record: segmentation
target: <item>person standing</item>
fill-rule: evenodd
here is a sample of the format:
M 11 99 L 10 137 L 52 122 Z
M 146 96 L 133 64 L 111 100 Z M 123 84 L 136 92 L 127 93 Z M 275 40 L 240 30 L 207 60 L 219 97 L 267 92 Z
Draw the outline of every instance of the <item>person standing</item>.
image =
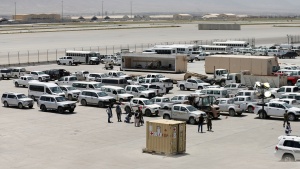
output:
M 207 131 L 212 131 L 212 117 L 209 113 L 207 116 Z
M 285 111 L 284 116 L 284 120 L 283 127 L 285 127 L 285 123 L 288 123 L 288 115 L 287 111 Z
M 117 104 L 116 109 L 116 111 L 118 122 L 122 122 L 121 117 L 122 112 L 121 108 L 119 104 Z
M 198 134 L 199 132 L 200 127 L 201 129 L 201 133 L 203 133 L 203 129 L 202 131 L 203 127 L 204 118 L 202 113 L 199 118 L 198 125 Z
M 108 123 L 114 123 L 110 121 L 110 118 L 112 118 L 112 113 L 111 106 L 109 106 L 106 111 L 108 116 Z
M 135 127 L 140 127 L 139 116 L 140 112 L 139 114 L 139 107 L 138 110 L 137 109 L 134 115 L 135 125 Z
M 142 127 L 144 123 L 142 109 L 140 105 L 139 110 L 139 122 Z
M 290 122 L 287 122 L 287 124 L 285 129 L 285 133 L 288 137 L 290 135 L 292 130 L 291 127 Z

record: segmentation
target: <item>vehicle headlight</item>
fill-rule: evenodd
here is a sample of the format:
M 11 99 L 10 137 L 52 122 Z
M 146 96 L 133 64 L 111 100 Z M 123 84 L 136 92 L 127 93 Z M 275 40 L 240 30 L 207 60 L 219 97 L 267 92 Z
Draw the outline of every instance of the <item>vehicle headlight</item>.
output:
M 63 105 L 63 107 L 69 107 L 71 105 L 65 104 L 67 105 Z

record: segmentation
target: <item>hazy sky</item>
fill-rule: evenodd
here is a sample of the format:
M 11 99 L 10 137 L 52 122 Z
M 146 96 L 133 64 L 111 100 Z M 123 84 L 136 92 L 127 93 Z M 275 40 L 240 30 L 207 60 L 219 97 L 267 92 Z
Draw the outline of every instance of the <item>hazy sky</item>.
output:
M 300 0 L 226 0 L 63 0 L 64 7 L 63 8 L 64 13 L 75 14 L 80 14 L 84 13 L 97 14 L 102 12 L 102 1 L 103 1 L 104 13 L 106 10 L 109 14 L 116 13 L 130 13 L 130 2 L 132 2 L 132 7 L 133 13 L 152 12 L 159 12 L 174 13 L 178 12 L 185 13 L 220 13 L 225 12 L 247 14 L 247 13 L 256 14 L 288 14 L 286 13 L 300 14 Z M 37 13 L 61 13 L 62 9 L 62 0 L 0 0 L 0 14 L 14 15 L 15 9 L 15 3 L 16 1 L 17 12 L 22 14 Z

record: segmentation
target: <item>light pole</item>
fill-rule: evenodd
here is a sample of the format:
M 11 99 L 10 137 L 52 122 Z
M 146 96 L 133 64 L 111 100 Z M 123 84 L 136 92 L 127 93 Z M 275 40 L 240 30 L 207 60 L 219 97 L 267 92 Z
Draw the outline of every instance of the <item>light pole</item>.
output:
M 103 0 L 102 2 L 102 20 L 103 18 Z
M 15 4 L 15 12 L 14 19 L 16 22 L 16 1 Z
M 62 1 L 62 11 L 61 18 L 61 22 L 63 22 L 63 0 Z

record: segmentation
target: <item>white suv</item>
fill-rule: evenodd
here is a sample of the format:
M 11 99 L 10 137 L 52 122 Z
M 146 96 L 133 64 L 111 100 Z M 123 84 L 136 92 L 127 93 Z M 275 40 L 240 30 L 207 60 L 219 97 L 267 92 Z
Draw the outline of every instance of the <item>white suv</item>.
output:
M 78 98 L 78 100 L 81 104 L 81 105 L 85 106 L 90 105 L 97 105 L 102 108 L 106 106 L 111 106 L 111 107 L 115 104 L 116 100 L 116 99 L 110 96 L 104 92 L 103 91 L 93 90 L 83 90 L 80 94 Z
M 18 108 L 22 109 L 23 107 L 27 107 L 32 108 L 34 103 L 33 99 L 29 98 L 24 94 L 20 93 L 6 92 L 5 94 L 4 92 L 1 98 L 1 101 L 4 105 L 5 107 L 14 106 L 18 106 Z
M 295 160 L 300 160 L 300 136 L 281 136 L 277 138 L 279 139 L 279 143 L 276 145 L 274 154 L 275 156 L 283 161 L 288 162 L 297 161 Z
M 64 113 L 67 109 L 70 113 L 74 112 L 74 110 L 76 106 L 76 102 L 74 101 L 67 101 L 65 97 L 60 96 L 56 95 L 41 95 L 37 103 L 41 110 L 45 112 L 48 110 L 55 110 L 59 113 Z

